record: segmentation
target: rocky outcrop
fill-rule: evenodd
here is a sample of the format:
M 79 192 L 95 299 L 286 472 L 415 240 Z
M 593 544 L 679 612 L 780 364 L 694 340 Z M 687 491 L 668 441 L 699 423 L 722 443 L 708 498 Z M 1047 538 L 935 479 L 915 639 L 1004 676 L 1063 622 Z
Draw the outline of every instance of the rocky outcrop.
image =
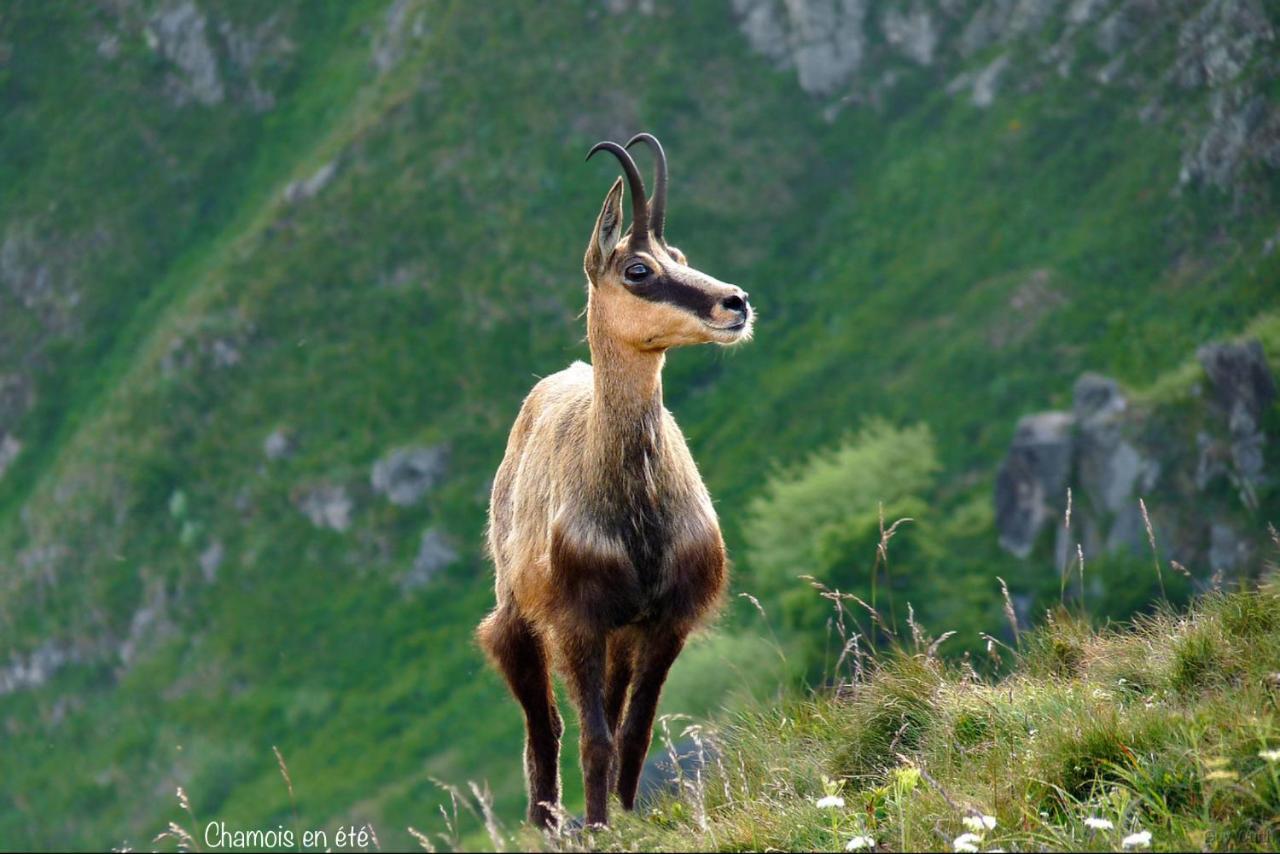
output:
M 1009 91 L 1032 91 L 1046 85 L 1048 75 L 1078 77 L 1100 86 L 1121 86 L 1135 93 L 1133 113 L 1144 121 L 1165 121 L 1185 138 L 1179 182 L 1238 190 L 1250 163 L 1280 169 L 1280 108 L 1270 94 L 1280 74 L 1280 59 L 1275 54 L 1276 32 L 1259 0 L 1211 0 L 1196 7 L 1149 0 L 952 0 L 936 3 L 865 0 L 734 0 L 733 9 L 741 31 L 755 50 L 795 73 L 801 88 L 813 96 L 835 100 L 827 115 L 848 102 L 883 106 L 908 73 L 929 74 L 937 87 L 980 108 L 989 108 Z
M 145 32 L 149 45 L 177 68 L 170 78 L 171 97 L 180 105 L 191 100 L 207 106 L 219 104 L 225 99 L 225 92 L 218 66 L 217 57 L 209 40 L 207 20 L 193 0 L 167 4 L 153 15 Z
M 0 478 L 2 478 L 9 467 L 21 452 L 22 444 L 16 437 L 7 433 L 0 434 Z
M 1264 415 L 1276 401 L 1276 384 L 1259 341 L 1206 344 L 1197 352 L 1204 378 L 1188 392 L 1187 403 L 1165 410 L 1153 403 L 1134 404 L 1115 380 L 1087 373 L 1076 382 L 1071 412 L 1043 412 L 1021 418 L 995 484 L 996 525 L 1001 546 L 1019 557 L 1029 557 L 1050 522 L 1058 521 L 1054 550 L 1059 566 L 1068 561 L 1079 543 L 1087 554 L 1145 551 L 1151 547 L 1138 498 L 1144 497 L 1171 533 L 1159 544 L 1162 554 L 1186 566 L 1228 571 L 1248 568 L 1261 533 L 1247 534 L 1259 487 L 1266 483 Z M 1065 527 L 1068 487 L 1072 493 L 1070 528 Z M 1225 500 L 1214 486 L 1221 480 L 1230 485 Z
M 779 2 L 775 0 L 734 0 L 733 6 L 743 32 L 754 49 L 774 60 L 782 68 L 795 68 L 802 89 L 814 95 L 830 95 L 849 80 L 862 65 L 865 56 L 867 36 L 865 26 L 869 4 L 868 0 L 809 0 L 805 2 Z M 929 26 L 917 20 L 914 26 L 920 28 Z
M 0 696 L 40 686 L 64 666 L 76 660 L 77 656 L 70 650 L 59 645 L 52 641 L 48 641 L 25 656 L 12 653 L 8 664 L 0 668 Z
M 1007 550 L 1020 557 L 1028 557 L 1046 521 L 1061 515 L 1073 454 L 1073 419 L 1069 413 L 1047 412 L 1023 417 L 1018 423 L 1010 450 L 997 475 L 995 491 L 996 517 L 1000 543 Z
M 371 472 L 371 483 L 373 490 L 398 506 L 406 506 L 414 504 L 441 481 L 447 471 L 449 455 L 447 446 L 402 448 L 393 451 L 375 463 Z
M 354 503 L 346 488 L 342 485 L 328 484 L 319 484 L 302 488 L 295 493 L 294 500 L 295 505 L 317 528 L 325 528 L 344 533 L 350 526 Z
M 284 427 L 277 427 L 264 439 L 262 449 L 267 459 L 271 461 L 277 461 L 291 456 L 294 450 L 294 440 L 291 432 Z
M 1227 426 L 1227 434 L 1220 443 L 1208 437 L 1199 442 L 1200 462 L 1197 468 L 1197 481 L 1202 489 L 1207 487 L 1218 473 L 1232 479 L 1247 502 L 1256 507 L 1256 490 L 1264 481 L 1264 453 L 1265 437 L 1262 427 L 1263 414 L 1276 400 L 1276 385 L 1259 342 L 1250 341 L 1245 343 L 1211 344 L 1199 349 L 1197 356 L 1208 378 L 1212 404 Z
M 141 32 L 148 46 L 168 64 L 169 70 L 164 79 L 164 92 L 175 106 L 197 105 L 212 108 L 226 103 L 241 104 L 259 112 L 273 108 L 277 99 L 267 83 L 270 72 L 277 70 L 289 60 L 297 48 L 285 33 L 280 16 L 274 13 L 254 25 L 239 25 L 229 20 L 216 20 L 194 0 L 170 0 L 161 4 L 142 23 Z M 108 32 L 100 43 L 99 50 L 112 57 L 119 36 Z M 133 15 L 122 11 L 121 16 L 125 30 L 133 24 Z
M 410 569 L 401 576 L 399 583 L 402 591 L 407 593 L 425 586 L 442 570 L 457 560 L 459 556 L 449 537 L 438 528 L 432 527 L 423 532 L 418 549 Z

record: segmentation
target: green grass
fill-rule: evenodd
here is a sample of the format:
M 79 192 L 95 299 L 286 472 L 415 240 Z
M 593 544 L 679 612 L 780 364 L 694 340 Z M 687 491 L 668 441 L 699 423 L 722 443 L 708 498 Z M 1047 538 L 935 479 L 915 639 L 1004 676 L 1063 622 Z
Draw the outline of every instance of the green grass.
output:
M 659 800 L 646 815 L 619 817 L 610 831 L 556 842 L 550 847 L 610 850 L 842 850 L 853 835 L 872 835 L 879 850 L 950 850 L 967 816 L 993 816 L 996 827 L 983 830 L 982 850 L 1119 850 L 1123 836 L 1149 830 L 1154 850 L 1273 850 L 1280 835 L 1280 761 L 1262 755 L 1280 748 L 1275 665 L 1280 655 L 1280 597 L 1271 585 L 1259 591 L 1206 594 L 1184 613 L 1165 608 L 1134 623 L 1095 629 L 1064 613 L 1026 637 L 1010 673 L 996 680 L 908 647 L 882 651 L 867 662 L 862 677 L 829 689 L 743 710 L 701 730 L 720 752 L 701 778 L 687 780 L 684 795 Z M 526 830 L 514 830 L 518 845 L 546 848 L 549 843 Z M 1066 673 L 1046 650 L 1075 649 Z M 819 808 L 815 802 L 828 793 L 844 798 L 842 808 Z M 1106 819 L 1112 829 L 1090 830 L 1085 818 Z M 1205 669 L 1207 660 L 1232 666 Z

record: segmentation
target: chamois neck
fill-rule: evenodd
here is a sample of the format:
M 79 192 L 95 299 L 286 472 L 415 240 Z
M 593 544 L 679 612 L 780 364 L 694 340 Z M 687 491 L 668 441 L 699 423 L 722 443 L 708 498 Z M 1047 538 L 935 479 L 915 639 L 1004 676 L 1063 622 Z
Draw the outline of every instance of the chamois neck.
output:
M 592 403 L 592 418 L 597 428 L 595 435 L 605 442 L 624 439 L 642 425 L 652 425 L 662 409 L 661 373 L 665 358 L 663 351 L 643 351 L 618 342 L 598 330 L 588 322 L 588 337 L 592 358 L 595 391 Z

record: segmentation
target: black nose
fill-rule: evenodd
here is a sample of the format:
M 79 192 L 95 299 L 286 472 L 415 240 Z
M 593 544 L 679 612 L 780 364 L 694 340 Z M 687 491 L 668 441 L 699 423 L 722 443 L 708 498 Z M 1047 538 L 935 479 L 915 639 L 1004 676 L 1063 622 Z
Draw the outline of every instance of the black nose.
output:
M 740 295 L 736 294 L 726 297 L 721 302 L 721 307 L 727 310 L 745 314 L 747 310 L 746 293 Z

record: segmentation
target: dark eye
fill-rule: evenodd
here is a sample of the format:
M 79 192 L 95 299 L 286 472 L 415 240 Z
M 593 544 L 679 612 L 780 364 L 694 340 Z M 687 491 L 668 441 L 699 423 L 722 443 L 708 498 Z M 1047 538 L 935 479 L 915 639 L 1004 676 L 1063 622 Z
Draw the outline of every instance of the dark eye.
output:
M 650 270 L 644 263 L 636 263 L 626 267 L 625 274 L 629 280 L 638 281 L 642 280 L 650 275 Z

